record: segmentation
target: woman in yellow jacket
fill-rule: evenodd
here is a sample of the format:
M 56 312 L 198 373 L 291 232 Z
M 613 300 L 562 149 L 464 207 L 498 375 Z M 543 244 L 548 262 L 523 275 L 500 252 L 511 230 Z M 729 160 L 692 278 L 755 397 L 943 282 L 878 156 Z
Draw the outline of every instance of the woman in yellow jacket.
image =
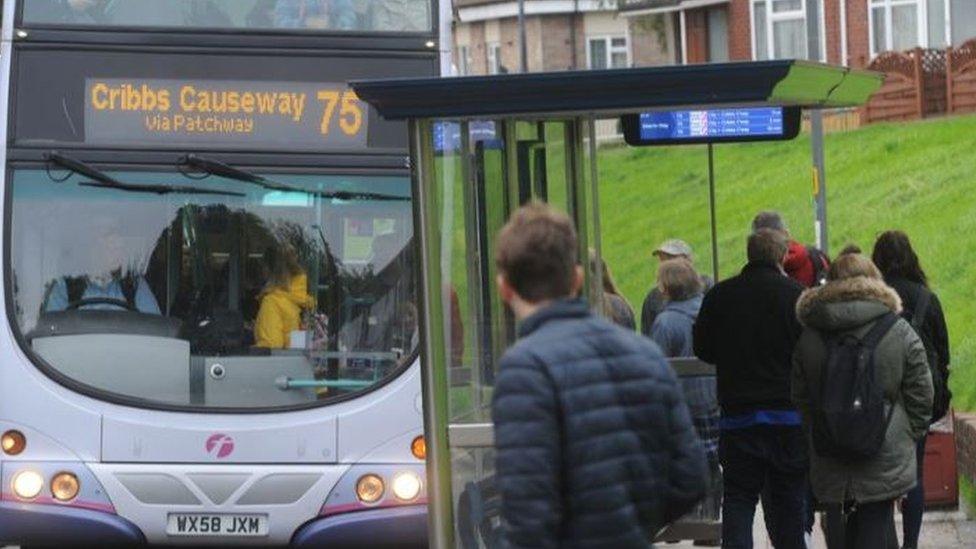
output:
M 291 332 L 301 329 L 301 321 L 302 311 L 314 308 L 314 299 L 307 292 L 307 276 L 301 267 L 293 249 L 287 246 L 271 247 L 265 252 L 264 257 L 268 273 L 268 282 L 259 297 L 260 304 L 254 328 L 255 346 L 274 349 L 283 349 L 289 347 Z

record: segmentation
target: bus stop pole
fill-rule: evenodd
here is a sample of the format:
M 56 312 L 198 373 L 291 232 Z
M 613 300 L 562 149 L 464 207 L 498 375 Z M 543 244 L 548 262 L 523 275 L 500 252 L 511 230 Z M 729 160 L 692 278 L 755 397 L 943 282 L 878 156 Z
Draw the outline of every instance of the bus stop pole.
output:
M 598 149 L 594 118 L 591 116 L 584 119 L 580 119 L 587 132 L 588 148 L 589 184 L 591 196 L 592 217 L 591 217 L 593 241 L 592 245 L 595 252 L 596 266 L 593 274 L 595 291 L 593 295 L 603 298 L 604 292 L 602 245 L 602 230 L 599 198 L 598 163 Z M 587 179 L 583 176 L 581 180 Z
M 812 165 L 814 204 L 814 221 L 815 235 L 817 248 L 829 257 L 829 245 L 827 225 L 825 164 L 824 155 L 824 137 L 822 111 L 819 109 L 815 109 L 810 112 Z
M 454 549 L 454 529 L 450 453 L 448 442 L 448 402 L 447 359 L 445 353 L 443 291 L 438 237 L 434 236 L 440 228 L 437 223 L 438 214 L 435 179 L 432 170 L 434 155 L 430 135 L 430 120 L 411 120 L 409 124 L 413 194 L 415 198 L 414 225 L 420 259 L 415 268 L 421 287 L 419 303 L 421 356 L 421 392 L 424 432 L 427 451 L 426 460 L 426 474 L 428 501 L 428 528 L 429 546 L 434 549 Z
M 711 237 L 711 244 L 713 275 L 713 281 L 717 283 L 719 279 L 718 250 L 717 237 L 717 223 L 714 173 L 713 150 L 713 144 L 709 142 L 707 146 L 708 166 L 709 198 Z

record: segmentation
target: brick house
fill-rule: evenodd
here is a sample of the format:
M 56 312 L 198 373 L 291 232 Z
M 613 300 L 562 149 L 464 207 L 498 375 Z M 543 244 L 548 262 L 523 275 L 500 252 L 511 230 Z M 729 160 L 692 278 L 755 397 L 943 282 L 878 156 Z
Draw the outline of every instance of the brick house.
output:
M 657 18 L 665 27 L 662 41 L 654 29 L 633 28 L 629 20 L 617 12 L 617 0 L 526 0 L 525 5 L 526 20 L 527 64 L 529 71 L 552 71 L 578 69 L 658 65 L 678 62 L 674 56 L 676 35 L 670 18 Z M 488 74 L 519 71 L 518 3 L 513 0 L 455 0 L 454 52 L 457 74 Z
M 525 0 L 528 67 L 530 71 L 639 66 L 780 58 L 804 58 L 862 67 L 883 51 L 922 47 L 943 48 L 976 37 L 976 0 Z M 478 74 L 519 70 L 517 7 L 516 0 L 455 0 L 455 64 L 459 74 Z

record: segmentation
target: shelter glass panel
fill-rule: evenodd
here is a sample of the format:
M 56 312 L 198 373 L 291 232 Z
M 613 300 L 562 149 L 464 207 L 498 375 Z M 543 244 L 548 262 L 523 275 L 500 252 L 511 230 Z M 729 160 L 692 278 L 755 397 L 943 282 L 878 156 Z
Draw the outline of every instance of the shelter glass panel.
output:
M 495 269 L 491 252 L 492 237 L 508 216 L 509 206 L 506 179 L 506 157 L 500 136 L 505 125 L 496 121 L 444 122 L 434 123 L 434 171 L 436 215 L 427 224 L 433 223 L 431 244 L 440 260 L 443 325 L 434 327 L 442 330 L 450 381 L 449 418 L 452 423 L 482 423 L 490 420 L 490 398 L 498 352 L 507 345 L 512 329 L 509 315 L 498 298 L 494 280 Z

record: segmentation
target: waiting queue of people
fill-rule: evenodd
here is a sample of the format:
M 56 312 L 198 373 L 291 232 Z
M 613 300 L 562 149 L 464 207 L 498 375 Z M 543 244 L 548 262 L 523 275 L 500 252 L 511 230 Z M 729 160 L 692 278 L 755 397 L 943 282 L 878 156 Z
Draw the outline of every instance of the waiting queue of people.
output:
M 921 464 L 927 427 L 948 411 L 948 345 L 943 312 L 904 233 L 892 231 L 880 236 L 870 259 L 851 246 L 832 264 L 820 252 L 793 242 L 779 213 L 760 212 L 747 243 L 748 263 L 740 274 L 705 290 L 706 281 L 693 269 L 690 246 L 680 241 L 665 242 L 648 323 L 648 302 L 642 312 L 642 329 L 658 346 L 637 343 L 625 329 L 594 317 L 575 299 L 580 284 L 571 223 L 545 206 L 531 205 L 519 211 L 505 228 L 497 250 L 501 295 L 520 321 L 520 340 L 503 356 L 493 401 L 504 538 L 512 547 L 647 547 L 660 527 L 689 510 L 708 488 L 709 464 L 717 454 L 724 476 L 722 547 L 751 547 L 755 506 L 762 500 L 772 543 L 777 549 L 807 548 L 811 511 L 810 486 L 817 502 L 843 508 L 844 548 L 898 548 L 893 518 L 895 503 L 903 500 L 904 548 L 916 548 L 922 513 Z M 717 379 L 678 380 L 660 369 L 660 354 L 673 357 L 694 355 L 716 365 Z M 557 271 L 579 282 L 552 289 Z M 566 235 L 565 249 L 553 245 L 552 230 Z M 510 273 L 538 276 L 532 283 L 512 281 Z M 653 496 L 643 492 L 648 485 L 658 487 Z M 554 257 L 539 257 L 542 248 Z

